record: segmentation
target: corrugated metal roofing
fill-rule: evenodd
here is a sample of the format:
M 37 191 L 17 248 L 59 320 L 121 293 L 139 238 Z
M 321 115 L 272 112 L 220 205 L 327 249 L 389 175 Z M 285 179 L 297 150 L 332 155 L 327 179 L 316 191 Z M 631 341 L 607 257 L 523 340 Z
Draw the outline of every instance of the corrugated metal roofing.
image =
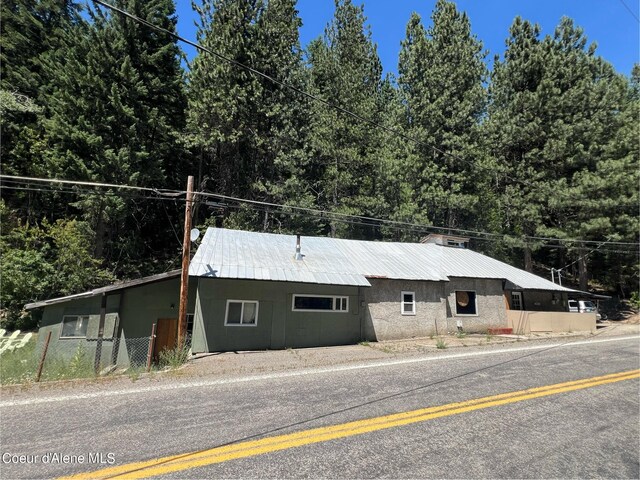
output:
M 296 240 L 296 236 L 249 232 L 225 229 L 209 228 L 206 233 L 190 265 L 189 274 L 195 276 L 222 278 L 250 279 L 343 285 L 370 286 L 364 275 L 358 272 L 345 255 L 330 239 L 317 237 L 302 237 L 302 252 L 304 256 L 302 260 L 294 259 Z
M 365 277 L 414 280 L 448 281 L 450 277 L 488 278 L 503 279 L 522 289 L 573 291 L 542 278 L 471 250 L 417 243 L 379 242 L 301 236 L 302 260 L 294 260 L 296 236 L 209 228 L 191 263 L 189 273 L 194 276 L 282 281 L 342 285 L 371 286 Z
M 182 270 L 174 270 L 167 272 L 129 281 L 121 282 L 80 293 L 31 303 L 25 305 L 25 309 L 29 310 L 56 304 L 72 300 L 92 297 L 106 293 L 113 292 L 157 282 L 173 278 L 179 277 Z
M 573 290 L 556 284 L 548 280 L 490 257 L 468 249 L 447 247 L 432 245 L 433 248 L 441 249 L 442 255 L 442 268 L 448 277 L 485 278 L 503 279 L 510 283 L 507 288 L 541 290 L 565 291 L 569 292 Z

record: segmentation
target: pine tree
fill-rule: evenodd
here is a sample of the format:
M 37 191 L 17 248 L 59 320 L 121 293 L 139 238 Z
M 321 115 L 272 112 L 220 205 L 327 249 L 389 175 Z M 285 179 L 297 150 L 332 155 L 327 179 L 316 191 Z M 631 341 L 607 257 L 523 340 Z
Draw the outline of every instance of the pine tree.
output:
M 458 12 L 454 4 L 444 0 L 438 0 L 432 15 L 433 25 L 427 29 L 423 27 L 419 15 L 414 13 L 409 20 L 406 39 L 402 43 L 399 65 L 399 85 L 406 108 L 406 127 L 408 134 L 421 142 L 413 146 L 409 159 L 410 176 L 413 180 L 415 215 L 420 221 L 453 228 L 468 225 L 474 221 L 478 190 L 478 181 L 475 160 L 478 154 L 478 125 L 485 109 L 486 96 L 483 86 L 486 74 L 482 44 L 471 32 L 469 20 L 465 13 Z
M 313 187 L 318 197 L 318 204 L 321 208 L 335 213 L 370 216 L 376 210 L 378 203 L 377 187 L 379 167 L 376 151 L 379 141 L 380 131 L 329 106 L 315 104 L 309 141 L 313 156 L 311 170 L 315 182 Z M 354 6 L 350 0 L 336 2 L 334 18 L 326 28 L 324 36 L 312 42 L 308 48 L 311 84 L 312 91 L 327 101 L 367 119 L 376 119 L 380 111 L 381 65 L 366 22 L 363 7 Z M 330 221 L 321 231 L 332 236 L 347 235 L 351 237 L 371 236 L 374 232 L 369 229 L 355 225 L 350 227 Z
M 198 9 L 201 19 L 198 32 L 199 42 L 207 49 L 224 56 L 227 61 L 205 51 L 198 54 L 191 67 L 189 87 L 189 121 L 193 148 L 200 157 L 199 184 L 210 191 L 255 200 L 304 206 L 311 205 L 305 171 L 307 154 L 304 149 L 307 102 L 302 96 L 281 83 L 303 89 L 304 75 L 298 30 L 301 23 L 293 0 L 273 0 L 266 2 L 255 0 L 232 1 L 217 0 L 204 2 Z M 238 228 L 296 230 L 306 222 L 286 216 L 276 215 L 267 208 L 261 211 L 255 206 L 224 213 L 224 225 Z M 252 68 L 273 78 L 275 82 L 249 71 L 238 64 Z
M 535 235 L 544 215 L 544 202 L 550 190 L 545 185 L 549 173 L 540 165 L 544 160 L 539 154 L 544 145 L 544 128 L 541 108 L 548 106 L 548 88 L 543 84 L 544 66 L 548 56 L 544 44 L 539 40 L 540 27 L 518 17 L 512 23 L 503 62 L 496 58 L 491 76 L 489 118 L 486 127 L 490 155 L 495 159 L 499 178 L 497 186 L 502 194 L 500 209 L 502 228 L 504 232 L 516 237 L 529 237 Z M 532 271 L 532 250 L 540 245 L 525 240 L 512 246 L 524 248 L 524 268 Z
M 252 64 L 252 49 L 255 44 L 256 25 L 262 2 L 255 0 L 204 0 L 201 7 L 194 5 L 201 17 L 197 35 L 198 42 L 207 49 L 223 56 L 232 62 L 227 61 L 205 51 L 198 54 L 192 63 L 189 76 L 189 99 L 188 122 L 191 142 L 200 160 L 198 180 L 200 187 L 226 195 L 241 196 L 249 190 L 249 174 L 252 165 L 248 155 L 251 149 L 254 115 L 251 106 L 259 91 L 260 85 L 256 77 L 231 62 L 247 65 Z
M 503 224 L 506 232 L 519 236 L 559 237 L 567 240 L 568 252 L 561 249 L 556 252 L 534 252 L 542 242 L 524 241 L 514 246 L 524 247 L 524 267 L 532 270 L 534 257 L 556 268 L 569 265 L 578 270 L 580 287 L 587 290 L 589 251 L 582 243 L 571 244 L 570 239 L 613 239 L 621 237 L 612 223 L 611 201 L 618 202 L 611 185 L 605 187 L 606 178 L 613 179 L 606 148 L 628 121 L 621 113 L 625 107 L 626 83 L 606 62 L 595 56 L 595 45 L 588 45 L 582 29 L 575 27 L 570 19 L 563 18 L 553 35 L 539 40 L 539 28 L 519 19 L 514 22 L 503 62 L 496 61 L 491 84 L 491 103 L 487 128 L 490 137 L 491 151 L 502 174 L 500 185 Z M 616 179 L 616 185 L 620 185 L 622 198 L 633 199 L 632 190 L 627 182 Z M 617 163 L 628 179 L 634 176 L 632 163 Z
M 0 6 L 0 34 L 1 40 L 0 61 L 2 65 L 2 74 L 0 78 L 0 89 L 2 114 L 0 118 L 0 157 L 4 174 L 41 177 L 50 174 L 41 159 L 44 148 L 44 122 L 50 102 L 52 76 L 46 65 L 61 51 L 68 49 L 69 34 L 81 20 L 77 3 L 70 0 L 61 1 L 55 0 L 11 0 L 2 2 Z M 28 221 L 37 222 L 42 216 L 56 210 L 51 197 L 37 196 L 27 192 L 5 190 L 2 195 L 10 208 L 18 208 Z
M 83 24 L 74 33 L 74 42 L 68 50 L 60 53 L 51 66 L 54 83 L 49 118 L 46 123 L 47 143 L 52 146 L 46 156 L 50 171 L 65 178 L 154 187 L 182 185 L 184 179 L 177 178 L 181 173 L 183 155 L 179 140 L 184 124 L 184 88 L 179 49 L 173 38 L 116 14 L 112 15 L 98 9 L 91 11 L 91 22 Z M 135 275 L 142 269 L 154 269 L 153 264 L 142 267 L 145 258 L 158 258 L 156 251 L 161 250 L 171 229 L 163 206 L 159 202 L 145 203 L 115 195 L 95 195 L 81 195 L 76 203 L 68 207 L 67 215 L 73 215 L 78 209 L 95 231 L 95 254 L 123 275 Z M 168 30 L 175 30 L 174 4 L 171 0 L 123 0 L 117 5 Z
M 250 198 L 277 204 L 288 204 L 304 207 L 313 206 L 313 198 L 309 190 L 307 173 L 308 155 L 305 145 L 308 134 L 308 118 L 309 100 L 297 91 L 264 78 L 260 78 L 260 94 L 256 99 L 256 131 L 253 175 L 250 194 Z M 255 64 L 257 69 L 280 82 L 299 90 L 306 90 L 302 53 L 299 42 L 299 29 L 302 24 L 295 7 L 296 0 L 269 0 L 257 21 Z M 309 221 L 304 218 L 285 216 L 274 216 L 267 208 L 263 214 L 262 229 L 297 232 L 309 228 Z

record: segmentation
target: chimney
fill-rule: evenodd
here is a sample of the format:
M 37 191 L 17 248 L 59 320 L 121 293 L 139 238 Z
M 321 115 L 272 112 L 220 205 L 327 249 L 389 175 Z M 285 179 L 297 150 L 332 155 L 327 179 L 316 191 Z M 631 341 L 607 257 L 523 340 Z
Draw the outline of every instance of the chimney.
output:
M 301 235 L 298 234 L 297 237 L 296 246 L 295 257 L 293 257 L 297 260 L 301 260 L 303 259 L 303 255 L 301 253 Z

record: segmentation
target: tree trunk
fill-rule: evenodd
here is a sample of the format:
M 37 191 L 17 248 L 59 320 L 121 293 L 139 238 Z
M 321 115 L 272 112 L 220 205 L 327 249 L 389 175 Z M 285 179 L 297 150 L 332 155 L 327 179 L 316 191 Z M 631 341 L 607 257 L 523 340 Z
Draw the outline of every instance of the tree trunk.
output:
M 524 248 L 524 267 L 527 272 L 533 272 L 532 253 L 530 247 L 526 246 Z
M 100 200 L 99 206 L 98 213 L 96 221 L 95 236 L 95 242 L 94 253 L 95 257 L 102 260 L 104 252 L 104 239 L 106 231 L 106 228 L 104 216 L 104 203 Z
M 580 252 L 581 256 L 578 261 L 579 273 L 579 288 L 583 291 L 587 291 L 588 287 L 588 280 L 587 263 L 586 254 Z

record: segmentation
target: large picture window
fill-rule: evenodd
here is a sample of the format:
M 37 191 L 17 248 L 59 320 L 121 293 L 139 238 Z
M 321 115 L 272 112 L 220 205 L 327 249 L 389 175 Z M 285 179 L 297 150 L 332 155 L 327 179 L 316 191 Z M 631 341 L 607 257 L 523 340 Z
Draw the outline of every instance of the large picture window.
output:
M 331 296 L 309 295 L 293 295 L 292 306 L 292 311 L 318 311 L 341 312 L 348 312 L 349 308 L 348 296 Z
M 401 294 L 401 315 L 415 315 L 416 313 L 415 296 L 415 292 L 403 291 Z
M 75 315 L 71 316 L 64 316 L 63 318 L 60 338 L 86 338 L 89 321 L 90 317 L 87 315 Z
M 477 308 L 476 293 L 475 291 L 455 291 L 455 301 L 456 315 L 462 316 L 467 315 L 473 316 L 477 316 L 478 314 Z
M 239 300 L 228 300 L 226 306 L 225 325 L 230 326 L 257 326 L 258 312 L 259 302 L 255 301 Z

